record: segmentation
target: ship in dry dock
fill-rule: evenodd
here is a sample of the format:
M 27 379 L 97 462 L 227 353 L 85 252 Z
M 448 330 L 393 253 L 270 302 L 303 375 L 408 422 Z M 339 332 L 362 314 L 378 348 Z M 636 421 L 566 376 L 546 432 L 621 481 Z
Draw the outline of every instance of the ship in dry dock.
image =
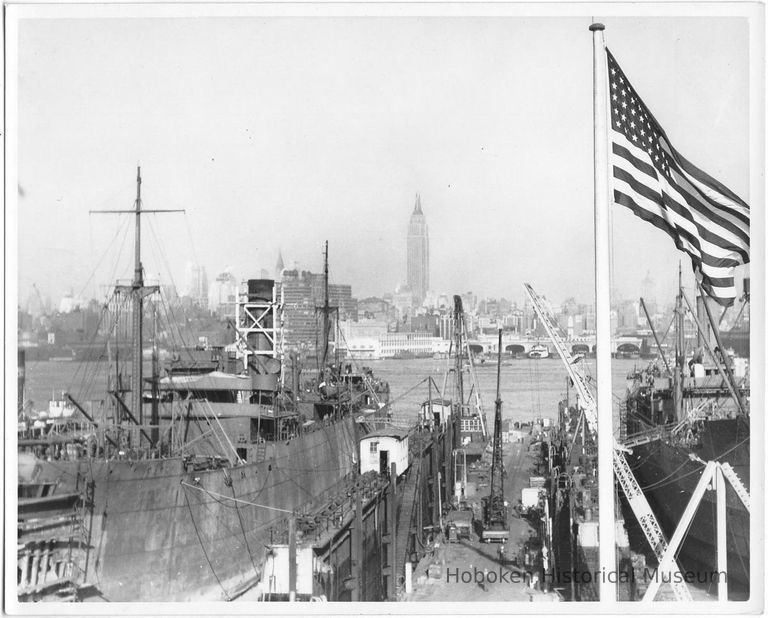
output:
M 621 408 L 621 439 L 613 445 L 613 469 L 627 520 L 625 525 L 621 510 L 616 512 L 616 579 L 619 600 L 653 600 L 659 593 L 664 600 L 692 601 L 692 590 L 686 583 L 703 584 L 704 593 L 717 592 L 719 598 L 744 599 L 748 591 L 745 585 L 749 562 L 748 414 L 745 404 L 749 394 L 745 362 L 734 362 L 724 353 L 717 326 L 703 298 L 699 298 L 700 321 L 681 285 L 675 314 L 677 335 L 675 369 L 671 370 L 655 328 L 653 334 L 664 366 L 670 371 L 666 379 L 653 363 L 647 371 L 633 373 L 626 403 Z M 552 520 L 551 540 L 554 546 L 555 580 L 569 573 L 570 599 L 595 600 L 599 589 L 572 576 L 599 571 L 596 505 L 596 404 L 581 364 L 583 358 L 572 355 L 543 299 L 526 283 L 526 291 L 565 366 L 577 396 L 577 405 L 560 404 L 557 440 L 549 450 L 550 492 L 545 517 Z M 683 373 L 685 354 L 683 298 L 698 330 L 700 346 L 687 363 L 690 378 Z M 709 362 L 704 362 L 704 349 L 709 354 Z M 710 332 L 717 344 L 709 342 Z
M 668 359 L 660 344 L 657 359 L 646 367 L 631 374 L 622 423 L 624 441 L 630 448 L 627 458 L 652 506 L 666 535 L 671 537 L 682 518 L 689 497 L 693 494 L 706 461 L 718 461 L 733 471 L 736 487 L 740 481 L 748 492 L 750 484 L 750 462 L 749 369 L 748 358 L 734 355 L 718 329 L 703 295 L 697 296 L 695 307 L 681 287 L 676 301 L 674 358 Z M 749 596 L 750 550 L 750 513 L 732 485 L 726 495 L 727 518 L 729 598 L 742 601 Z M 707 492 L 689 525 L 689 531 L 680 549 L 680 560 L 688 569 L 700 572 L 717 572 L 716 492 Z M 684 336 L 686 320 L 692 322 L 697 332 L 696 341 L 688 341 Z M 741 310 L 740 317 L 748 300 L 748 280 Z M 738 332 L 748 332 L 748 325 L 736 323 Z
M 237 340 L 233 350 L 213 350 L 189 354 L 182 350 L 161 378 L 156 346 L 153 350 L 152 375 L 144 377 L 141 352 L 147 303 L 158 287 L 145 284 L 140 252 L 140 215 L 142 211 L 140 172 L 133 213 L 136 223 L 135 275 L 132 283 L 116 286 L 115 295 L 129 302 L 133 319 L 131 370 L 126 378 L 124 363 L 111 362 L 108 392 L 98 401 L 80 401 L 69 394 L 58 418 L 19 420 L 18 521 L 18 597 L 20 601 L 102 600 L 107 601 L 167 601 L 234 600 L 264 579 L 271 531 L 283 515 L 308 513 L 357 479 L 357 453 L 362 425 L 356 419 L 380 413 L 389 390 L 368 371 L 349 364 L 325 368 L 322 381 L 303 389 L 297 370 L 285 381 L 281 350 L 282 301 L 279 286 L 270 280 L 249 280 L 239 292 L 236 322 Z

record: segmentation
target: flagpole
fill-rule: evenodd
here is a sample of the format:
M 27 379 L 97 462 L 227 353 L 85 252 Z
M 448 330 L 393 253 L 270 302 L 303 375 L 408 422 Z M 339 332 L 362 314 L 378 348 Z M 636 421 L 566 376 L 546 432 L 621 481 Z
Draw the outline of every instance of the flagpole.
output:
M 608 154 L 607 62 L 603 36 L 604 24 L 594 23 L 588 27 L 593 34 L 593 97 L 594 125 L 594 200 L 595 222 L 595 287 L 596 337 L 598 444 L 599 532 L 599 559 L 601 574 L 599 590 L 601 602 L 616 602 L 615 518 L 613 460 L 613 427 L 611 361 L 610 284 L 610 238 Z

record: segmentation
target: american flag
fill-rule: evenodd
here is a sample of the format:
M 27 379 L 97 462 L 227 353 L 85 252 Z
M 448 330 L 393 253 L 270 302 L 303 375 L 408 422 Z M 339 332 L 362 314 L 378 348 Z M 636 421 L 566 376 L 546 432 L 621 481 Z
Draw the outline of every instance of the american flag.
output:
M 686 160 L 672 145 L 665 132 L 640 98 L 610 52 L 606 48 L 608 63 L 614 198 L 615 203 L 629 208 L 636 215 L 663 230 L 672 237 L 677 247 L 690 255 L 694 269 L 701 272 L 702 286 L 711 297 L 723 306 L 731 305 L 736 296 L 733 268 L 749 262 L 749 206 L 726 187 Z

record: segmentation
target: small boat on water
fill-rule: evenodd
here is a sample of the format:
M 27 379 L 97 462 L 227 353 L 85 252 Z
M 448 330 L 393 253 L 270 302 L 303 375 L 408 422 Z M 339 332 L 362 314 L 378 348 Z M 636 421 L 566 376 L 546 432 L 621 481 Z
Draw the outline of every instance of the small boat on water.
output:
M 549 358 L 549 350 L 547 346 L 540 344 L 535 344 L 527 354 L 528 358 L 535 359 Z

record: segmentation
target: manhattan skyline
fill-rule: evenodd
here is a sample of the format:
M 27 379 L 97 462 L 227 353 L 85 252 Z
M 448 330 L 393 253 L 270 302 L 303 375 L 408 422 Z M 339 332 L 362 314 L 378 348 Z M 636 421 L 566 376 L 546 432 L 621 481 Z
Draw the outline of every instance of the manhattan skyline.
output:
M 397 17 L 325 18 L 157 19 L 148 8 L 144 19 L 22 19 L 19 29 L 18 71 L 8 75 L 18 89 L 18 162 L 13 207 L 18 218 L 18 293 L 21 302 L 34 285 L 55 297 L 131 277 L 131 229 L 126 217 L 92 217 L 88 210 L 129 208 L 135 196 L 135 166 L 142 165 L 144 208 L 185 208 L 187 214 L 147 217 L 143 260 L 148 278 L 165 271 L 180 288 L 188 261 L 205 267 L 212 278 L 229 267 L 243 280 L 273 268 L 279 250 L 288 263 L 320 273 L 324 239 L 330 240 L 331 281 L 352 284 L 356 297 L 379 296 L 406 282 L 406 235 L 415 192 L 429 205 L 431 290 L 522 300 L 521 283 L 529 281 L 550 298 L 591 300 L 593 282 L 590 17 Z M 717 18 L 718 39 L 711 38 L 714 17 L 605 17 L 607 42 L 674 140 L 691 159 L 751 203 L 749 143 L 749 49 L 746 23 L 738 18 Z M 689 262 L 661 232 L 614 208 L 614 282 L 619 295 L 637 296 L 638 283 L 649 269 L 656 279 L 658 300 L 673 296 L 680 260 L 686 284 L 692 283 Z

